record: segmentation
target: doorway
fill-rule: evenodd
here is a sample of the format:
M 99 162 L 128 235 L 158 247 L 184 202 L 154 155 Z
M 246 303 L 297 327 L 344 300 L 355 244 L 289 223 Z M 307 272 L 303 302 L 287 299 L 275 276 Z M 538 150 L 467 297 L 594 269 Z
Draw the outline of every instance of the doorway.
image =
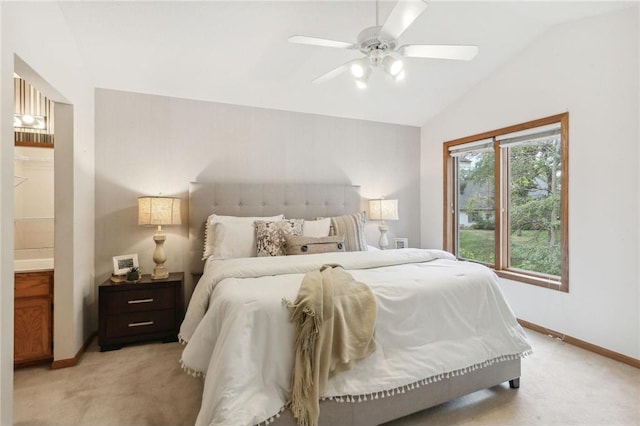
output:
M 54 229 L 55 222 L 54 205 L 54 164 L 55 104 L 26 80 L 14 73 L 14 264 L 14 368 L 42 363 L 51 363 L 53 359 Z
M 77 311 L 82 309 L 74 299 L 74 257 L 73 222 L 74 178 L 74 118 L 73 106 L 64 96 L 18 56 L 14 54 L 14 72 L 52 102 L 53 106 L 51 113 L 55 117 L 55 121 L 50 142 L 54 143 L 53 170 L 53 292 L 52 298 L 55 306 L 53 310 L 53 357 L 52 367 L 55 367 L 58 360 L 65 366 L 69 365 L 68 360 L 77 353 L 76 340 L 77 329 L 75 325 Z

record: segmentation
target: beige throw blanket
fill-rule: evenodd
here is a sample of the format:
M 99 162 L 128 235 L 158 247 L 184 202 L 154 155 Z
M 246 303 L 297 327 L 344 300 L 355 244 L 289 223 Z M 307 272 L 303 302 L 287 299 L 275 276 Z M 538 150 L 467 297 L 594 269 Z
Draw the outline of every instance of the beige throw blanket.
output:
M 350 369 L 354 361 L 367 357 L 376 349 L 374 335 L 377 307 L 372 291 L 367 285 L 356 281 L 340 265 L 325 265 L 321 269 L 307 273 L 304 277 L 295 303 L 284 300 L 290 311 L 290 320 L 296 324 L 295 352 L 292 379 L 290 407 L 295 418 L 300 426 L 316 426 L 319 418 L 319 398 L 325 389 L 328 378 L 342 371 Z

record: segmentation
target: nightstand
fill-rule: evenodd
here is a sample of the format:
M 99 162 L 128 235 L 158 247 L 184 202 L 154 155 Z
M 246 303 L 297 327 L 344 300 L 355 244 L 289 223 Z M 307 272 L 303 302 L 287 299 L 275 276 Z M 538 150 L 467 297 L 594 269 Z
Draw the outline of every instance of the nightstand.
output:
M 184 272 L 170 274 L 167 279 L 154 280 L 147 274 L 143 275 L 141 281 L 134 283 L 114 283 L 108 280 L 99 286 L 99 343 L 101 351 L 120 349 L 125 344 L 153 340 L 161 340 L 165 342 L 177 341 L 177 337 L 184 313 L 183 300 L 183 288 Z

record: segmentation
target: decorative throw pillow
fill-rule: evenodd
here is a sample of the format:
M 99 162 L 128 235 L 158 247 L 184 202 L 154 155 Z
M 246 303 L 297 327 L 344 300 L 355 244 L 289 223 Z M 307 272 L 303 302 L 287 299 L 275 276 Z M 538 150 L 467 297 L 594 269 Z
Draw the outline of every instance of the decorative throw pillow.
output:
M 216 242 L 215 233 L 215 224 L 217 223 L 240 222 L 245 224 L 246 228 L 243 233 L 241 239 L 238 243 L 248 243 L 250 247 L 250 252 L 254 252 L 253 256 L 255 256 L 255 239 L 254 222 L 257 220 L 281 220 L 285 217 L 282 214 L 269 217 L 251 217 L 227 216 L 212 214 L 207 219 L 205 226 L 205 230 L 203 260 L 204 260 L 213 255 Z M 247 231 L 250 236 L 248 240 L 246 239 Z M 234 229 L 240 227 L 243 225 L 234 226 Z M 222 251 L 225 251 L 224 247 Z
M 284 236 L 286 241 L 286 254 L 289 255 L 309 254 L 335 252 L 345 252 L 344 240 L 344 236 L 310 237 L 285 234 Z
M 310 220 L 305 220 L 303 226 L 303 236 L 316 237 L 325 237 L 329 236 L 331 222 L 330 218 L 322 218 L 324 219 Z
M 332 230 L 332 235 L 343 235 L 345 239 L 345 247 L 346 251 L 367 251 L 367 246 L 364 234 L 364 228 L 366 220 L 366 212 L 360 212 L 355 214 L 333 217 L 331 218 Z
M 278 221 L 268 221 L 256 220 L 255 225 L 257 257 L 274 256 L 279 256 L 286 255 L 286 245 L 285 234 L 302 235 L 303 219 L 286 219 Z

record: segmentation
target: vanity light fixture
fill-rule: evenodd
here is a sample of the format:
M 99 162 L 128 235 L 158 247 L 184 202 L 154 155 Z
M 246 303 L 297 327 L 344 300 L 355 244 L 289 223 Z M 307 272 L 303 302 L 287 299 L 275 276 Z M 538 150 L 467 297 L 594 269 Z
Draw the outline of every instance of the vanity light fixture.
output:
M 27 114 L 14 114 L 14 128 L 24 128 L 29 129 L 44 130 L 46 127 L 46 119 L 44 116 Z

